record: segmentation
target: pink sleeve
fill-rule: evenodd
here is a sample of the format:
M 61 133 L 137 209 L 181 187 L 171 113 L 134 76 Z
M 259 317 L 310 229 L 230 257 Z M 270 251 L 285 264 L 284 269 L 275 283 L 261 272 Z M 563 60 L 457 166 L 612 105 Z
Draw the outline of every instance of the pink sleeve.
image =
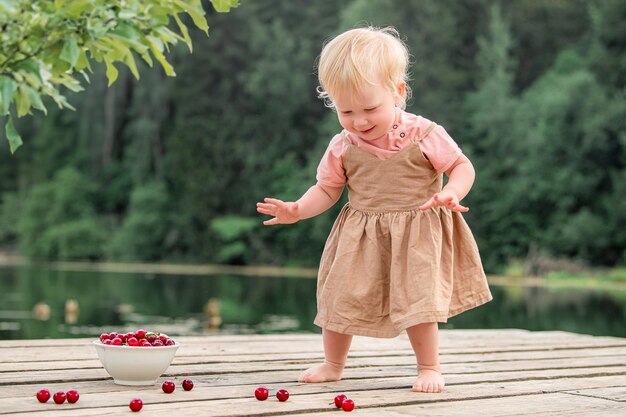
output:
M 438 173 L 442 173 L 449 169 L 462 153 L 463 152 L 442 126 L 437 126 L 430 134 L 421 140 L 420 144 L 420 148 L 422 152 L 429 160 Z
M 323 157 L 318 165 L 316 177 L 318 184 L 334 187 L 340 187 L 344 186 L 347 180 L 343 166 L 343 156 L 348 146 L 343 142 L 343 135 L 337 134 L 330 142 Z

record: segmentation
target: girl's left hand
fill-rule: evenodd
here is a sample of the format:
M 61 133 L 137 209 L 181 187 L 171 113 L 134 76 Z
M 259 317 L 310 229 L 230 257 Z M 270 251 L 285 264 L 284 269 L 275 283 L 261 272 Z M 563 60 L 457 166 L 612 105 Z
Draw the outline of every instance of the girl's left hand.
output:
M 469 208 L 461 205 L 460 206 L 458 196 L 454 192 L 450 191 L 443 190 L 440 192 L 435 194 L 425 203 L 418 208 L 423 211 L 424 211 L 437 206 L 443 206 L 448 208 L 453 211 L 458 212 L 465 212 L 469 211 Z

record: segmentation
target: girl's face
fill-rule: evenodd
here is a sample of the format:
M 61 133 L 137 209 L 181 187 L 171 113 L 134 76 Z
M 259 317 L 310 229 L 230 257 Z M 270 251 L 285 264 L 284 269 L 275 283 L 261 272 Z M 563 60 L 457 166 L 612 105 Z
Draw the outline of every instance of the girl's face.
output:
M 396 88 L 396 94 L 393 94 L 389 89 L 379 85 L 369 87 L 357 94 L 350 92 L 344 92 L 334 97 L 334 102 L 340 124 L 345 129 L 349 132 L 354 134 L 367 141 L 372 141 L 383 137 L 392 127 L 395 117 L 395 111 L 399 96 L 404 95 L 405 83 L 400 83 Z

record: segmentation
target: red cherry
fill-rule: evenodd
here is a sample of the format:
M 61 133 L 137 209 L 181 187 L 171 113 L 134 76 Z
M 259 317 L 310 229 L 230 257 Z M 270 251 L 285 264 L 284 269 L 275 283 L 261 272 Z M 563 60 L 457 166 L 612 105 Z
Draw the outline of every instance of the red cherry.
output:
M 129 338 L 128 337 L 127 342 L 128 346 L 139 346 L 139 342 L 134 336 Z
M 334 399 L 334 402 L 337 408 L 341 408 L 342 406 L 342 402 L 347 398 L 346 395 L 340 394 L 341 395 L 337 395 Z
M 289 397 L 289 393 L 287 390 L 281 389 L 276 394 L 277 399 L 281 402 L 287 401 Z
M 164 346 L 162 342 L 158 339 L 156 340 L 152 343 L 152 346 Z
M 44 403 L 46 402 L 50 399 L 51 395 L 50 391 L 46 389 L 41 389 L 43 390 L 38 391 L 36 395 L 37 398 L 39 402 Z
M 137 412 L 141 410 L 143 405 L 143 403 L 141 399 L 137 398 L 133 399 L 132 399 L 129 404 L 129 408 L 134 412 Z
M 58 392 L 53 395 L 53 399 L 56 404 L 62 404 L 66 399 L 66 394 L 63 392 Z
M 167 339 L 167 341 L 165 343 L 166 346 L 170 346 L 175 345 L 175 341 L 172 339 Z
M 166 335 L 162 334 L 158 336 L 158 339 L 164 344 L 165 344 L 168 338 Z
M 146 335 L 147 331 L 143 329 L 140 329 L 135 332 L 135 337 L 138 339 L 143 339 Z
M 116 332 L 110 332 L 109 335 L 109 340 L 111 340 L 119 336 L 120 335 Z
M 66 392 L 66 397 L 68 402 L 71 403 L 76 403 L 79 399 L 79 393 L 75 390 L 70 390 Z
M 105 333 L 102 333 L 100 336 L 100 341 L 103 342 L 104 342 L 104 341 L 109 339 L 109 334 Z
M 144 347 L 148 347 L 153 346 L 145 339 L 141 339 L 139 343 L 141 343 L 138 345 Z
M 157 341 L 157 336 L 154 334 L 150 334 L 146 336 L 146 340 L 152 344 L 153 344 L 156 339 Z
M 108 339 L 106 340 L 104 340 L 103 343 L 105 345 L 112 345 L 112 341 Z
M 263 387 L 260 387 L 255 390 L 255 396 L 257 399 L 258 400 L 263 401 L 267 399 L 269 394 L 269 392 L 267 388 Z
M 116 337 L 111 341 L 112 343 L 112 345 L 121 346 L 123 343 L 122 339 L 120 337 Z
M 355 407 L 354 401 L 350 399 L 346 398 L 347 399 L 344 399 L 341 405 L 341 407 L 344 411 L 348 412 L 353 410 Z
M 165 381 L 162 385 L 162 390 L 166 393 L 171 393 L 175 390 L 175 386 L 174 382 L 170 381 Z
M 192 390 L 194 385 L 192 380 L 188 379 L 184 379 L 182 383 L 182 386 L 185 391 L 189 391 Z

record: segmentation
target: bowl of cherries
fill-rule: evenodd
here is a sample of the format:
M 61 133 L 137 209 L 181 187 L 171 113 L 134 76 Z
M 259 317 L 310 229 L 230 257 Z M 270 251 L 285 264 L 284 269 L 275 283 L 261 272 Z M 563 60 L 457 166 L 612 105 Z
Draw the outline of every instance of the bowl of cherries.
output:
M 104 368 L 117 385 L 152 385 L 165 371 L 171 363 L 180 344 L 162 333 L 148 331 L 140 329 L 134 332 L 124 333 L 113 332 L 101 334 L 100 339 L 93 342 L 100 360 Z

